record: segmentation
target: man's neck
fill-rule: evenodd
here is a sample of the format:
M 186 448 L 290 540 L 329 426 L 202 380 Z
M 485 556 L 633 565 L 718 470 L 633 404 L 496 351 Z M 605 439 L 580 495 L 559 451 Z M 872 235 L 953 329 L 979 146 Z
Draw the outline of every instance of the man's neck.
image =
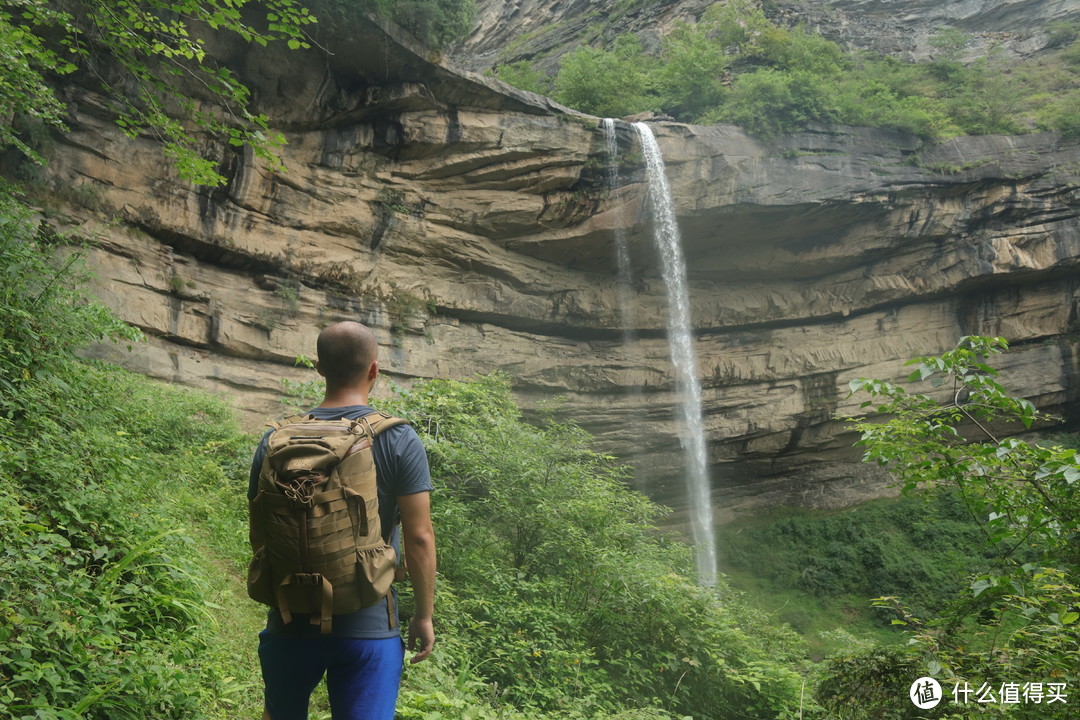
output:
M 323 401 L 319 407 L 346 407 L 358 405 L 367 405 L 369 393 L 367 388 L 350 388 L 327 389 Z

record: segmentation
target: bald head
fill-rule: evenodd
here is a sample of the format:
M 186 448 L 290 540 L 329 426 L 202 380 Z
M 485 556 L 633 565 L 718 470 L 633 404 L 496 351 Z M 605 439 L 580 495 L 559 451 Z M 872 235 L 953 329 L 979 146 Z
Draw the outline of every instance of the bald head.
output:
M 377 342 L 371 330 L 360 322 L 346 321 L 327 326 L 320 334 L 317 341 L 317 353 L 320 372 L 324 375 L 329 385 L 339 386 L 355 384 L 366 381 L 373 363 L 377 360 Z

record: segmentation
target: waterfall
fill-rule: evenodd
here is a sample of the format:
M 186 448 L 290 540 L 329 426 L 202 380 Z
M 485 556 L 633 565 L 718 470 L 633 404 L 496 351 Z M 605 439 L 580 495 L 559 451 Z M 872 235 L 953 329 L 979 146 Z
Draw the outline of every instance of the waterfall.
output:
M 617 272 L 617 299 L 622 337 L 622 348 L 629 363 L 634 364 L 638 360 L 637 346 L 637 315 L 632 290 L 633 279 L 627 225 L 623 209 L 620 204 L 615 212 L 614 235 Z M 609 117 L 602 121 L 607 159 L 606 179 L 609 192 L 614 193 L 620 185 L 618 148 L 615 121 Z M 640 384 L 630 383 L 627 392 L 627 399 L 635 409 L 644 407 L 644 399 Z M 634 485 L 641 493 L 648 490 L 647 478 L 640 473 L 638 466 L 634 462 Z M 635 424 L 632 430 L 635 448 L 641 444 L 640 428 Z
M 679 409 L 684 431 L 680 437 L 687 461 L 687 495 L 699 582 L 704 585 L 715 585 L 717 565 L 707 454 L 701 406 L 701 392 L 694 349 L 685 263 L 670 190 L 660 149 L 649 126 L 641 122 L 633 124 L 640 138 L 645 161 L 648 195 L 653 214 L 654 236 L 661 260 L 661 267 L 668 298 L 668 338 L 679 394 Z
M 629 349 L 636 341 L 635 329 L 636 325 L 636 314 L 631 293 L 632 273 L 627 231 L 621 211 L 616 214 L 614 235 L 616 250 L 618 293 L 618 301 L 624 346 Z M 619 186 L 618 150 L 615 123 L 612 118 L 605 118 L 602 123 L 604 133 L 607 158 L 606 174 L 609 191 L 614 192 Z

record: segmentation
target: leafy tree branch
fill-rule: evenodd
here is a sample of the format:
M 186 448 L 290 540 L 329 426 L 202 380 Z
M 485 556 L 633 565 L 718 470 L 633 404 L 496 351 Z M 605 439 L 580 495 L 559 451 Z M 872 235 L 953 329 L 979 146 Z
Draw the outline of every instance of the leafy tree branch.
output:
M 1000 552 L 994 571 L 970 578 L 967 590 L 955 596 L 939 616 L 920 620 L 895 597 L 878 598 L 873 605 L 894 611 L 894 624 L 905 627 L 909 642 L 904 651 L 872 650 L 832 659 L 816 696 L 829 709 L 839 709 L 850 695 L 845 683 L 873 678 L 852 718 L 895 717 L 894 699 L 913 678 L 925 674 L 941 679 L 942 685 L 999 687 L 1026 681 L 1036 682 L 1040 694 L 1046 683 L 1073 687 L 1080 678 L 1075 660 L 1080 650 L 1080 455 L 1075 448 L 1004 435 L 1033 429 L 1036 422 L 1049 419 L 1028 400 L 1009 396 L 988 359 L 1008 349 L 1004 338 L 963 337 L 956 348 L 940 355 L 916 358 L 907 364 L 917 366 L 907 379 L 911 384 L 929 381 L 931 388 L 948 389 L 943 401 L 933 394 L 910 393 L 898 385 L 872 379 L 851 380 L 851 392 L 870 395 L 861 406 L 877 416 L 850 420 L 860 434 L 866 460 L 890 467 L 904 491 L 927 490 L 932 494 L 955 484 L 983 521 L 989 543 Z M 1070 710 L 1034 702 L 1011 708 L 1011 718 L 1067 718 Z
M 5 60 L 0 75 L 0 145 L 12 146 L 37 163 L 43 158 L 13 128 L 17 117 L 30 117 L 58 131 L 66 132 L 66 109 L 52 88 L 57 79 L 83 70 L 98 83 L 116 112 L 118 125 L 128 136 L 149 135 L 161 141 L 166 155 L 175 162 L 181 177 L 198 184 L 219 185 L 226 181 L 215 169 L 217 163 L 199 153 L 195 134 L 207 133 L 235 146 L 249 145 L 272 169 L 282 168 L 276 152 L 284 143 L 284 136 L 270 131 L 268 117 L 250 110 L 250 90 L 226 67 L 219 65 L 206 49 L 207 34 L 225 32 L 261 46 L 283 41 L 291 50 L 310 47 L 304 28 L 316 20 L 307 9 L 293 0 L 7 0 L 0 3 L 0 56 Z M 210 105 L 219 107 L 221 112 L 204 109 L 192 96 L 189 85 L 193 81 Z

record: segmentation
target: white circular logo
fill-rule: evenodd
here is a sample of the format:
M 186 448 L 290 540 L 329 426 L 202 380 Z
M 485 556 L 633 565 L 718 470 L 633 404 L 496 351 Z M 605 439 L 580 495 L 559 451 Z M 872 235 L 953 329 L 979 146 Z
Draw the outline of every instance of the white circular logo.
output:
M 909 696 L 914 704 L 921 709 L 928 709 L 936 707 L 942 699 L 942 690 L 940 684 L 934 679 L 930 677 L 922 677 L 915 681 L 911 686 L 909 692 Z

